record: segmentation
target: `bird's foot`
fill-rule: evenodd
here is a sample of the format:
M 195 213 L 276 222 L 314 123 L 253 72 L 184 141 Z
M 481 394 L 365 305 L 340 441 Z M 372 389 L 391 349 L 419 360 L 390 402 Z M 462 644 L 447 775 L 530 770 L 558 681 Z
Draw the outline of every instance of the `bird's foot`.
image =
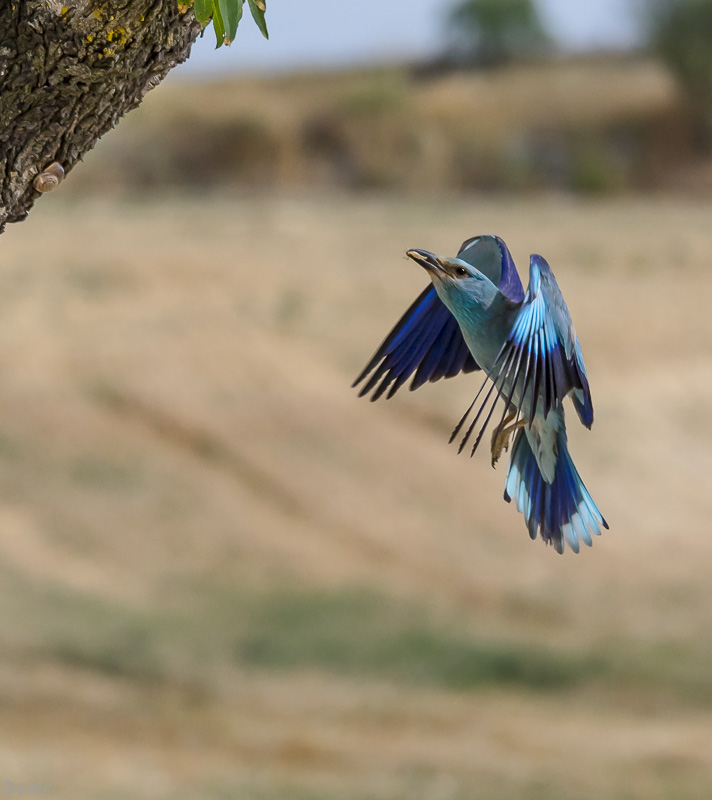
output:
M 506 423 L 511 421 L 515 415 L 511 415 L 508 419 L 504 420 L 503 424 L 497 427 L 492 434 L 491 452 L 492 456 L 492 467 L 495 467 L 503 451 L 507 453 L 509 446 L 510 436 L 517 430 L 527 424 L 526 420 L 521 419 L 514 425 L 507 425 Z
M 491 462 L 494 469 L 503 451 L 508 451 L 510 430 L 509 432 L 506 428 L 498 429 L 493 432 L 492 439 L 491 450 L 492 460 Z

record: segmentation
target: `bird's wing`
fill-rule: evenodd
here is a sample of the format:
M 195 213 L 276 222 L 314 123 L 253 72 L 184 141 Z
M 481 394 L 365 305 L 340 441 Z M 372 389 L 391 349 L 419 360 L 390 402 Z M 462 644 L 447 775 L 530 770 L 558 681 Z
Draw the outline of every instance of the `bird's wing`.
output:
M 438 296 L 431 283 L 419 296 L 398 322 L 352 385 L 357 385 L 373 372 L 359 392 L 359 396 L 363 396 L 375 389 L 370 399 L 374 402 L 388 390 L 388 399 L 416 372 L 409 389 L 414 390 L 427 382 L 452 377 L 462 372 L 470 372 L 479 369 L 466 344 L 456 320 Z
M 593 421 L 593 410 L 588 381 L 579 342 L 566 304 L 550 267 L 541 256 L 532 255 L 530 262 L 530 280 L 528 289 L 508 337 L 503 346 L 495 363 L 499 368 L 494 382 L 508 374 L 514 376 L 510 386 L 519 385 L 522 398 L 531 387 L 530 407 L 521 410 L 532 421 L 541 404 L 544 417 L 570 393 L 581 422 L 589 428 Z

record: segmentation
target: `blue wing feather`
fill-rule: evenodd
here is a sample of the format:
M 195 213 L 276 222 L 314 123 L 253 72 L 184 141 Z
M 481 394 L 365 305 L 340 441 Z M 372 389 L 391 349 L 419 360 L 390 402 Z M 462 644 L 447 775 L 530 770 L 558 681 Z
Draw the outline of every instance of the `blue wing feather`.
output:
M 582 424 L 591 427 L 593 420 L 593 410 L 589 386 L 579 342 L 567 307 L 550 267 L 541 256 L 532 255 L 530 263 L 530 281 L 528 289 L 511 331 L 499 354 L 500 373 L 504 372 L 504 366 L 517 356 L 520 367 L 512 380 L 520 383 L 522 399 L 529 391 L 528 414 L 530 422 L 540 410 L 544 417 L 570 394 Z M 496 383 L 500 375 L 494 377 Z
M 458 331 L 451 326 L 446 326 L 440 333 L 418 368 L 411 384 L 411 390 L 417 389 L 429 380 L 436 380 L 445 374 L 449 354 L 453 338 L 453 334 L 457 335 Z
M 416 373 L 410 388 L 415 389 L 429 381 L 436 381 L 443 377 L 451 377 L 462 372 L 468 373 L 479 369 L 463 338 L 456 320 L 442 302 L 431 283 L 419 296 L 398 322 L 352 385 L 357 385 L 370 375 L 369 379 L 360 390 L 359 396 L 364 396 L 376 388 L 370 400 L 377 400 L 387 389 L 389 398 L 405 383 L 412 374 Z

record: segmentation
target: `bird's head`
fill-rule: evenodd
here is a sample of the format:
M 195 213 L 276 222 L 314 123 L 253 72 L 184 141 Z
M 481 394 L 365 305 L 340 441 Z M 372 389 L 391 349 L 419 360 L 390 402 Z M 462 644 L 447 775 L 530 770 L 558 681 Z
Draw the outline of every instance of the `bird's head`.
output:
M 473 279 L 478 280 L 484 277 L 476 268 L 458 258 L 441 257 L 422 249 L 411 249 L 406 252 L 407 256 L 415 261 L 429 273 L 433 282 L 456 282 L 466 279 Z
M 442 257 L 421 249 L 409 249 L 406 254 L 427 271 L 441 299 L 453 310 L 453 305 L 461 306 L 466 303 L 488 303 L 497 291 L 494 281 L 501 275 L 502 254 L 495 236 L 482 236 L 469 240 L 461 249 L 458 257 Z

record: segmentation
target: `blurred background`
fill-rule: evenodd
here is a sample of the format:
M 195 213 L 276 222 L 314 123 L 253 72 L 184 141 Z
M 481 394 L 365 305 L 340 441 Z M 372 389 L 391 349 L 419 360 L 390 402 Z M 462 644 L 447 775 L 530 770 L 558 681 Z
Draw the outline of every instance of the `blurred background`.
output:
M 246 18 L 232 47 L 216 51 L 209 30 L 187 64 L 175 70 L 29 217 L 3 235 L 0 280 L 0 602 L 0 778 L 5 788 L 49 783 L 48 797 L 277 800 L 686 800 L 712 797 L 712 558 L 710 478 L 712 471 L 712 317 L 702 305 L 712 289 L 712 2 L 400 1 L 367 5 L 338 0 L 316 6 L 272 2 L 267 43 Z M 567 298 L 585 353 L 597 417 L 592 433 L 571 421 L 571 453 L 612 530 L 577 557 L 529 541 L 522 518 L 502 501 L 505 464 L 493 472 L 484 451 L 470 462 L 447 445 L 448 434 L 480 385 L 477 376 L 464 376 L 370 405 L 348 386 L 427 279 L 403 254 L 411 246 L 453 255 L 461 241 L 480 232 L 504 237 L 526 280 L 530 252 L 546 255 Z

